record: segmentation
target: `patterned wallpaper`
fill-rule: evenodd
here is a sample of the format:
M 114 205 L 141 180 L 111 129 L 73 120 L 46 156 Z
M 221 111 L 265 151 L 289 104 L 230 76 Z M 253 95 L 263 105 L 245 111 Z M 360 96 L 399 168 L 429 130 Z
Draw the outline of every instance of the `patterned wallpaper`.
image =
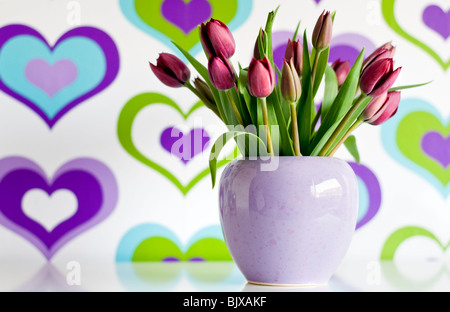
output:
M 364 126 L 356 134 L 362 159 L 359 165 L 343 150 L 336 156 L 349 161 L 358 178 L 360 197 L 357 229 L 347 257 L 395 261 L 400 265 L 404 259 L 440 259 L 444 261 L 450 235 L 450 130 L 448 89 L 450 82 L 450 4 L 444 0 L 340 0 L 229 0 L 80 0 L 76 1 L 24 0 L 2 0 L 0 7 L 0 260 L 25 259 L 41 262 L 95 257 L 117 262 L 230 260 L 219 226 L 217 189 L 211 190 L 207 160 L 211 144 L 224 130 L 215 115 L 186 90 L 169 88 L 161 84 L 151 73 L 147 62 L 154 62 L 161 51 L 178 54 L 171 41 L 177 42 L 205 64 L 196 26 L 212 17 L 226 22 L 235 35 L 237 51 L 233 61 L 245 64 L 249 62 L 258 29 L 265 21 L 267 12 L 281 5 L 274 27 L 274 55 L 276 64 L 280 66 L 286 44 L 299 20 L 310 34 L 318 16 L 324 9 L 337 11 L 329 61 L 339 59 L 353 62 L 364 46 L 367 55 L 380 45 L 392 39 L 397 47 L 396 62 L 404 68 L 397 84 L 410 84 L 433 80 L 428 86 L 403 92 L 399 110 L 395 117 L 380 127 Z M 182 146 L 201 139 L 201 147 L 171 153 L 174 146 Z M 234 154 L 234 146 L 229 146 L 226 154 Z M 174 131 L 179 135 L 175 138 L 168 134 Z M 220 161 L 221 168 L 229 161 Z

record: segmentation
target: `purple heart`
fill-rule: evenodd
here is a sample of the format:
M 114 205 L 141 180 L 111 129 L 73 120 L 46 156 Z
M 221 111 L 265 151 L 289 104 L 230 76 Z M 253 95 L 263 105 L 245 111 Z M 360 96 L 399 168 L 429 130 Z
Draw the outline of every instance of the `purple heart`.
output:
M 187 35 L 200 24 L 206 21 L 211 17 L 212 13 L 211 6 L 208 1 L 204 0 L 192 0 L 188 2 L 181 0 L 165 0 L 163 3 L 161 8 L 163 17 L 183 31 Z
M 90 27 L 81 27 L 73 29 L 62 35 L 55 44 L 54 46 L 50 46 L 42 35 L 34 29 L 24 25 L 8 25 L 0 28 L 0 51 L 7 42 L 19 36 L 31 36 L 44 43 L 50 51 L 54 51 L 57 46 L 66 40 L 78 37 L 84 38 L 95 42 L 102 49 L 105 59 L 105 66 L 106 70 L 103 79 L 92 89 L 80 94 L 74 99 L 67 103 L 63 107 L 53 118 L 49 118 L 45 113 L 34 101 L 20 94 L 20 91 L 16 91 L 7 86 L 0 76 L 0 90 L 28 106 L 44 120 L 50 128 L 63 116 L 74 107 L 104 90 L 115 80 L 119 70 L 119 55 L 118 50 L 114 42 L 108 34 L 96 28 Z M 84 58 L 89 61 L 88 54 Z M 82 49 L 79 53 L 83 55 Z
M 33 84 L 44 91 L 51 98 L 59 91 L 74 82 L 77 77 L 77 67 L 73 62 L 67 59 L 63 59 L 58 61 L 52 65 L 48 64 L 44 59 L 32 59 L 27 65 L 25 69 L 25 74 L 28 80 Z
M 206 130 L 197 128 L 196 129 L 192 129 L 188 135 L 186 135 L 181 131 L 174 127 L 169 127 L 162 132 L 160 140 L 162 147 L 166 150 L 173 155 L 177 157 L 185 164 L 186 164 L 197 155 L 203 152 L 205 148 L 207 148 L 210 138 Z
M 442 36 L 446 41 L 450 36 L 450 11 L 444 12 L 442 8 L 438 6 L 434 5 L 429 5 L 431 6 L 426 7 L 423 13 L 423 21 L 428 27 L 436 32 Z
M 317 3 L 315 4 L 318 4 L 322 1 L 320 0 L 313 0 Z
M 8 157 L 0 160 L 0 223 L 26 239 L 40 250 L 47 259 L 51 259 L 54 254 L 69 241 L 81 233 L 103 221 L 113 210 L 117 201 L 117 184 L 111 171 L 101 162 L 86 158 L 74 160 L 64 165 L 57 171 L 52 179 L 48 179 L 42 169 L 30 160 L 18 157 Z M 45 190 L 49 195 L 58 190 L 69 190 L 76 196 L 78 203 L 77 211 L 73 216 L 62 222 L 49 232 L 37 221 L 32 219 L 25 215 L 22 209 L 22 199 L 27 192 L 33 189 Z
M 421 146 L 422 144 L 422 150 L 429 156 L 435 160 L 445 169 L 450 165 L 450 135 L 445 138 L 440 133 L 436 132 L 428 132 L 422 139 Z
M 368 38 L 362 35 L 354 33 L 346 33 L 334 37 L 331 43 L 329 62 L 332 63 L 339 58 L 343 61 L 349 60 L 352 66 L 363 48 L 365 49 L 365 55 L 370 55 L 376 48 L 373 42 Z M 293 35 L 293 32 L 285 31 L 280 31 L 278 32 L 274 32 L 273 36 L 274 58 L 274 62 L 280 70 L 282 66 L 288 39 L 292 39 Z
M 358 229 L 362 227 L 372 220 L 378 212 L 380 208 L 381 204 L 381 188 L 378 180 L 374 173 L 367 167 L 361 164 L 350 162 L 348 163 L 352 168 L 357 176 L 364 184 L 368 192 L 368 204 L 367 211 L 363 218 L 359 220 L 357 224 L 356 229 Z

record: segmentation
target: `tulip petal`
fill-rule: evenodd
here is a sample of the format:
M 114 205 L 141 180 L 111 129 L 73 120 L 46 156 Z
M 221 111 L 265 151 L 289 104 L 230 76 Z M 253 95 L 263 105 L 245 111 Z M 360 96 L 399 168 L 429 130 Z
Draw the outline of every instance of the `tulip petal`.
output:
M 374 90 L 386 74 L 389 73 L 389 69 L 393 67 L 392 66 L 393 60 L 391 59 L 381 59 L 383 60 L 378 60 L 369 65 L 363 73 L 361 77 L 360 86 L 362 91 L 370 96 Z M 380 95 L 386 91 L 381 92 L 377 95 L 373 95 L 373 97 Z
M 388 99 L 387 99 L 384 111 L 378 116 L 378 118 L 371 122 L 369 122 L 373 125 L 380 125 L 385 122 L 391 118 L 396 114 L 401 98 L 401 93 L 396 91 L 388 93 Z
M 388 96 L 387 92 L 377 97 L 372 99 L 367 106 L 364 111 L 363 114 L 365 121 L 369 122 L 370 123 L 375 120 L 381 115 L 385 108 L 385 104 L 388 97 Z
M 170 87 L 177 88 L 177 87 L 181 87 L 183 84 L 179 81 L 166 73 L 163 69 L 152 64 L 150 64 L 151 69 L 155 75 L 161 82 Z
M 215 51 L 217 56 L 221 52 L 227 60 L 234 55 L 235 51 L 235 42 L 231 32 L 228 28 L 223 22 L 216 20 L 212 19 L 210 23 L 207 28 L 208 36 Z
M 161 65 L 161 66 L 166 72 L 167 73 L 171 73 L 183 84 L 190 79 L 190 72 L 186 65 L 178 58 L 175 56 L 171 54 L 165 53 L 161 53 L 159 58 L 157 62 L 158 66 Z
M 370 95 L 373 96 L 378 96 L 387 91 L 391 88 L 397 79 L 400 73 L 402 68 L 400 67 L 388 75 L 381 81 L 379 83 L 376 88 Z
M 230 65 L 226 59 L 219 57 L 210 57 L 208 64 L 208 71 L 210 80 L 214 87 L 219 90 L 227 90 L 231 88 L 235 85 L 234 78 L 234 73 Z
M 247 77 L 248 83 L 248 87 L 251 94 L 256 97 L 263 98 L 269 96 L 272 92 L 274 88 L 275 84 L 275 75 L 272 67 L 269 60 L 268 60 L 267 56 L 262 60 L 258 60 L 255 58 L 253 58 L 250 64 Z

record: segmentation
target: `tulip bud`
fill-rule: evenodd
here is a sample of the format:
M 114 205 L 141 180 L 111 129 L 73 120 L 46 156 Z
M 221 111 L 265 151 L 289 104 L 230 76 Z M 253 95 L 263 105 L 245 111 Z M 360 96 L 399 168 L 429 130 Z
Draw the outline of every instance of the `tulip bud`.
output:
M 313 46 L 318 50 L 322 50 L 328 48 L 330 45 L 332 37 L 332 28 L 333 24 L 331 15 L 329 11 L 324 11 L 318 19 L 313 31 L 312 40 Z
M 188 82 L 190 76 L 190 72 L 187 66 L 179 59 L 175 56 L 171 54 L 165 53 L 161 53 L 158 57 L 156 66 L 150 63 L 151 69 L 156 76 L 161 82 L 170 87 L 181 87 Z
M 216 56 L 223 55 L 224 58 L 228 59 L 235 54 L 235 41 L 230 31 L 226 25 L 222 22 L 218 20 L 212 19 L 204 25 L 202 22 L 200 29 L 200 34 L 202 45 L 206 53 L 210 56 Z
M 289 61 L 291 59 L 293 59 L 293 63 L 297 72 L 298 76 L 302 76 L 303 62 L 303 46 L 300 42 L 299 40 L 295 41 L 291 41 L 289 38 L 285 53 L 285 59 Z
M 367 66 L 376 60 L 384 59 L 389 58 L 393 58 L 395 53 L 396 49 L 392 44 L 392 42 L 388 42 L 375 50 L 375 51 L 364 60 L 362 67 L 362 71 L 364 71 Z
M 268 39 L 266 34 L 262 28 L 256 40 L 254 48 L 254 57 L 259 60 L 264 58 L 264 56 L 268 54 L 267 48 L 267 43 Z M 262 47 L 260 47 L 260 44 L 262 44 Z
M 204 103 L 207 104 L 215 105 L 215 100 L 210 88 L 209 87 L 206 83 L 206 82 L 199 78 L 196 78 L 194 81 L 194 85 L 196 90 L 198 91 L 201 96 L 203 101 L 207 101 L 209 103 Z
M 227 90 L 235 86 L 235 75 L 234 71 L 232 67 L 226 58 L 221 55 L 219 56 L 210 56 L 208 64 L 208 71 L 211 82 L 214 87 L 219 90 Z
M 395 115 L 396 111 L 397 112 L 401 97 L 401 93 L 397 91 L 392 91 L 394 92 L 385 93 L 376 98 L 372 99 L 362 114 L 362 118 L 364 118 L 364 121 L 370 124 L 375 125 L 379 125 L 385 122 Z
M 393 67 L 393 60 L 389 58 L 385 59 L 376 60 L 367 66 L 367 67 L 363 72 L 361 76 L 360 83 L 360 87 L 362 91 L 366 94 L 375 98 L 379 96 L 389 90 L 395 82 L 402 68 L 397 68 L 394 72 Z
M 281 92 L 283 97 L 290 103 L 294 103 L 298 101 L 301 95 L 301 87 L 300 80 L 296 71 L 292 57 L 289 63 L 285 58 L 282 69 L 281 88 Z
M 345 81 L 350 71 L 350 65 L 349 61 L 341 62 L 341 60 L 339 59 L 335 61 L 331 66 L 333 69 L 335 71 L 338 83 L 338 86 L 341 87 Z
M 249 66 L 248 75 L 247 77 L 248 87 L 250 94 L 256 97 L 260 98 L 264 98 L 270 95 L 274 89 L 275 83 L 275 74 L 272 66 L 266 55 L 263 60 L 258 60 L 254 57 Z

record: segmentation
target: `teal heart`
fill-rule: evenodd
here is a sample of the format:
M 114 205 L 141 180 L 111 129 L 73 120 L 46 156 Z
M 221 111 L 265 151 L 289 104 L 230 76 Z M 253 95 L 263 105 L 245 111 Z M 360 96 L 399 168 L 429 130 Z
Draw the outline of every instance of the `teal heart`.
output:
M 79 27 L 71 30 L 62 35 L 52 47 L 41 34 L 34 29 L 25 25 L 18 25 L 12 24 L 0 28 L 0 90 L 26 105 L 42 118 L 50 128 L 63 116 L 76 106 L 100 92 L 110 85 L 115 79 L 119 69 L 119 55 L 116 45 L 109 35 L 99 29 L 91 27 Z
M 426 101 L 421 99 L 406 99 L 401 101 L 399 108 L 396 116 L 383 125 L 381 130 L 382 142 L 386 150 L 397 162 L 423 177 L 439 191 L 443 197 L 447 197 L 450 193 L 450 167 L 445 165 L 446 158 L 441 161 L 422 146 L 426 137 L 431 133 L 437 134 L 442 137 L 442 146 L 435 146 L 435 153 L 445 154 L 448 149 L 446 138 L 450 135 L 450 122 L 441 117 L 440 112 L 432 105 Z
M 170 230 L 163 226 L 157 224 L 149 223 L 137 226 L 131 229 L 122 239 L 118 247 L 116 259 L 117 262 L 128 262 L 126 261 L 139 262 L 182 261 L 185 260 L 194 261 L 198 260 L 207 261 L 231 261 L 231 257 L 224 241 L 220 226 L 213 226 L 205 228 L 195 234 L 186 245 L 182 244 L 177 236 Z

